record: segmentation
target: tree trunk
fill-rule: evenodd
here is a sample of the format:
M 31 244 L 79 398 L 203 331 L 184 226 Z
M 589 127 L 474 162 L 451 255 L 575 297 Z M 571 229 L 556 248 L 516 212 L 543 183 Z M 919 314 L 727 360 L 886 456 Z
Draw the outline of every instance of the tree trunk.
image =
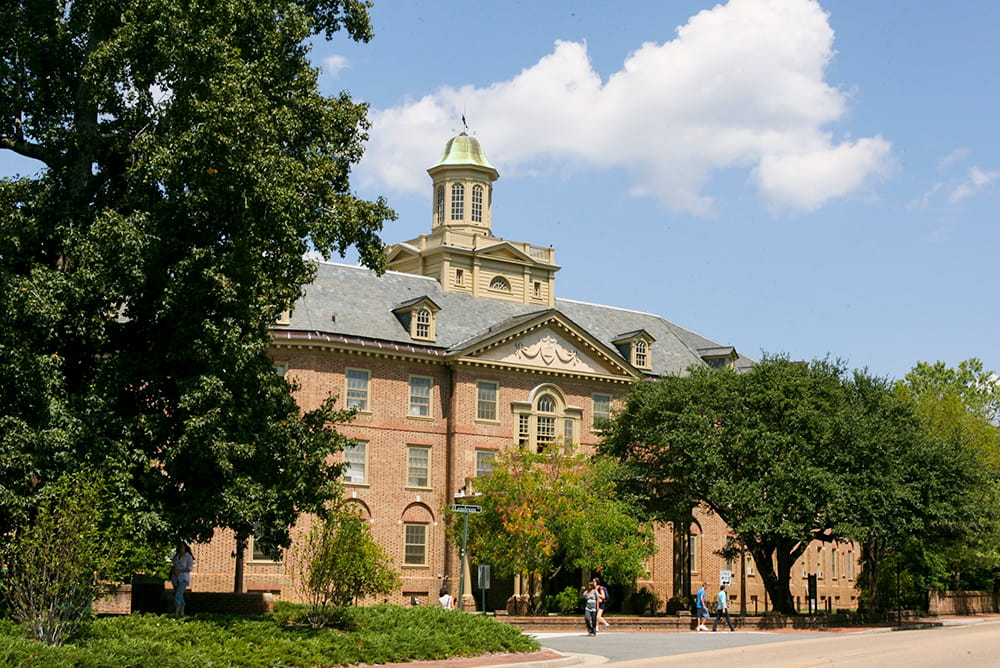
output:
M 236 539 L 234 587 L 234 593 L 244 593 L 244 574 L 245 554 L 248 542 L 248 537 L 242 534 L 237 534 Z

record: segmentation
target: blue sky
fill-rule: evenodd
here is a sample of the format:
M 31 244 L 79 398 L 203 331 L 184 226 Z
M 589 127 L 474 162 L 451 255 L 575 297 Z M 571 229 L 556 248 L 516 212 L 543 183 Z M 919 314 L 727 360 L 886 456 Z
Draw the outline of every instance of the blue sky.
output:
M 557 296 L 656 313 L 755 358 L 764 351 L 806 360 L 831 355 L 880 375 L 900 378 L 918 361 L 981 359 L 989 369 L 1000 369 L 1000 310 L 997 306 L 1000 185 L 1000 39 L 1000 3 L 986 0 L 956 3 L 847 0 L 736 0 L 723 4 L 686 0 L 663 2 L 375 0 L 373 42 L 355 45 L 342 37 L 313 46 L 324 92 L 346 91 L 372 105 L 369 149 L 354 178 L 359 196 L 384 195 L 401 216 L 383 231 L 390 244 L 430 231 L 430 181 L 424 170 L 435 162 L 448 138 L 461 131 L 461 114 L 502 176 L 494 186 L 494 235 L 557 248 Z M 0 175 L 28 169 L 0 151 Z

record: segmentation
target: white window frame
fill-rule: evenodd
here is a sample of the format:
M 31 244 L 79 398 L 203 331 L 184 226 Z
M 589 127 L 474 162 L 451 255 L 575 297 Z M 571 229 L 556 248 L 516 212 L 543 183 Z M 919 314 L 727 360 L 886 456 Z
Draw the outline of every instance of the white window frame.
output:
M 480 380 L 476 380 L 476 421 L 499 422 L 499 383 L 494 381 Z M 492 399 L 483 399 L 483 392 L 488 386 L 492 388 Z M 491 407 L 492 412 L 492 416 L 483 416 L 483 409 L 486 407 Z
M 606 419 L 610 419 L 613 399 L 613 395 L 606 393 L 592 393 L 592 427 L 596 427 L 599 421 Z M 599 410 L 602 404 L 606 401 L 607 411 Z
M 417 445 L 407 445 L 406 488 L 429 489 L 431 486 L 431 449 L 429 446 Z M 415 462 L 415 455 L 421 455 L 425 460 L 423 467 Z M 420 484 L 421 476 L 421 471 L 423 471 L 423 478 L 424 484 Z
M 408 417 L 429 418 L 433 417 L 432 404 L 433 389 L 434 385 L 432 377 L 420 375 L 409 375 L 409 400 Z M 426 394 L 420 394 L 421 389 L 418 385 L 426 381 Z M 421 407 L 424 412 L 419 412 Z
M 451 187 L 451 209 L 450 220 L 455 221 L 464 220 L 465 185 L 461 183 L 454 183 Z
M 368 482 L 367 472 L 368 466 L 368 443 L 365 441 L 358 441 L 345 447 L 344 456 L 344 483 L 351 485 L 366 485 Z M 360 461 L 351 461 L 351 459 L 356 460 L 360 459 Z M 361 457 L 356 457 L 359 452 Z
M 483 216 L 483 192 L 484 190 L 482 185 L 477 184 L 472 187 L 471 206 L 472 222 L 482 222 Z
M 428 532 L 426 523 L 408 522 L 404 524 L 404 566 L 427 566 L 428 542 Z
M 345 373 L 346 395 L 346 408 L 356 408 L 361 412 L 370 412 L 371 381 L 371 371 L 368 369 L 356 368 L 346 368 Z M 352 388 L 352 373 L 355 377 L 355 380 L 359 380 L 362 374 L 364 378 L 364 388 L 362 389 L 356 386 Z
M 492 471 L 497 454 L 495 450 L 476 449 L 476 477 L 484 477 L 489 475 Z

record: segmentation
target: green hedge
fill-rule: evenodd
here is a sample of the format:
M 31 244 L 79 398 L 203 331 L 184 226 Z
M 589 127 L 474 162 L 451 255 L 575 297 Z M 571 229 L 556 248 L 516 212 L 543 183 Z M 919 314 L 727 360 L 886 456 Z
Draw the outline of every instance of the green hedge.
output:
M 8 620 L 0 620 L 0 666 L 51 668 L 131 667 L 194 668 L 205 666 L 232 668 L 265 668 L 291 666 L 339 666 L 363 663 L 370 664 L 535 651 L 539 644 L 513 627 L 479 615 L 470 615 L 429 606 L 406 607 L 390 606 L 347 608 L 342 618 L 343 629 L 316 629 L 297 623 L 301 611 L 295 606 L 281 605 L 273 616 L 259 617 L 197 615 L 179 619 L 160 615 L 134 615 L 94 619 L 62 647 L 49 647 L 28 639 L 22 627 Z

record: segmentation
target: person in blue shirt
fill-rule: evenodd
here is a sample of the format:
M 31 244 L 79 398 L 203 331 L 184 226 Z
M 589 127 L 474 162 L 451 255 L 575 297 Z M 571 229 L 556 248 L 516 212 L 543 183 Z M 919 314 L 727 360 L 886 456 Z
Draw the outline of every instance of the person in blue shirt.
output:
M 708 631 L 706 621 L 710 615 L 706 598 L 707 596 L 706 591 L 707 583 L 703 583 L 701 587 L 697 592 L 696 597 L 696 601 L 697 631 Z
M 723 615 L 724 615 L 731 632 L 736 630 L 735 629 L 728 612 L 728 598 L 725 585 L 720 585 L 720 590 L 718 594 L 718 607 L 712 631 L 717 631 L 718 624 Z

